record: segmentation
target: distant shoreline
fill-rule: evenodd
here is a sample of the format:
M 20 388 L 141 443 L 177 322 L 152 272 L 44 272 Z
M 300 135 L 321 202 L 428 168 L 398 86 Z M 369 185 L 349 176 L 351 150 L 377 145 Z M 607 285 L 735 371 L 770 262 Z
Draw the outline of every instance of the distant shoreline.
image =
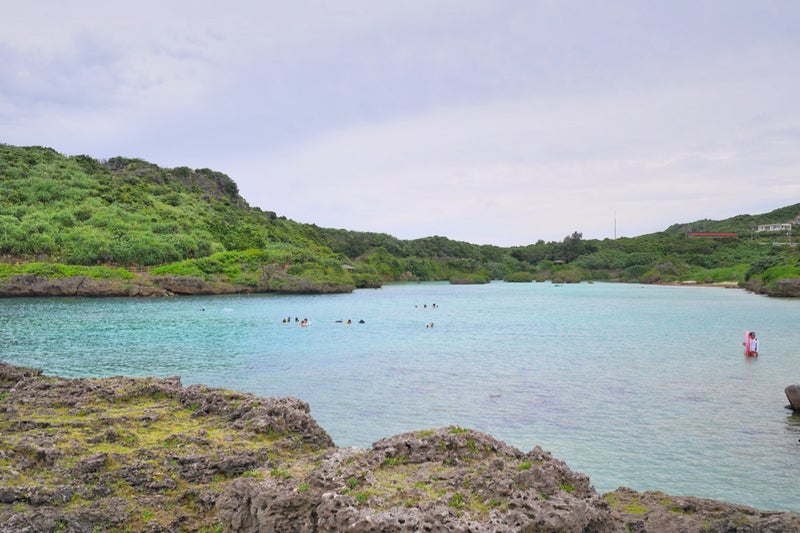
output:
M 667 282 L 657 282 L 653 284 L 657 285 L 678 286 L 705 287 L 711 287 L 731 289 L 745 289 L 744 287 L 740 286 L 738 282 L 730 281 L 707 283 L 699 282 L 692 280 L 683 280 L 685 281 Z

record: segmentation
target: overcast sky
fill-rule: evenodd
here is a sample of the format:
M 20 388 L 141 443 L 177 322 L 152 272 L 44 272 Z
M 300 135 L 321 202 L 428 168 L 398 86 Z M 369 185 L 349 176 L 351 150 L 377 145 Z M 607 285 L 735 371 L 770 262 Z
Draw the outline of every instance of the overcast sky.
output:
M 87 154 L 100 159 L 121 156 L 141 158 L 166 167 L 210 168 L 230 175 L 249 204 L 318 226 L 388 233 L 402 239 L 439 235 L 474 243 L 508 246 L 559 240 L 577 230 L 587 238 L 633 236 L 662 230 L 674 223 L 765 212 L 800 201 L 800 2 L 793 0 L 603 0 L 452 0 L 218 1 L 4 0 L 0 22 L 0 142 L 16 145 L 44 145 L 68 155 Z

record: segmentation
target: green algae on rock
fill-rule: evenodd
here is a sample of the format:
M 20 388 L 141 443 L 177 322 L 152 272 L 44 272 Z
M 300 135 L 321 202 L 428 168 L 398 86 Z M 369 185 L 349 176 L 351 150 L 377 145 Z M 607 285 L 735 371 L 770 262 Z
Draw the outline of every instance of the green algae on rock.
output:
M 464 532 L 561 531 L 613 532 L 632 531 L 799 531 L 800 514 L 767 512 L 711 500 L 621 489 L 599 496 L 585 475 L 571 471 L 565 463 L 538 447 L 526 454 L 483 433 L 457 427 L 416 431 L 380 440 L 367 449 L 338 448 L 311 416 L 308 404 L 296 398 L 273 399 L 198 385 L 183 387 L 178 377 L 71 379 L 46 376 L 40 371 L 0 364 L 0 532 L 37 531 L 110 531 L 365 532 L 460 531 Z

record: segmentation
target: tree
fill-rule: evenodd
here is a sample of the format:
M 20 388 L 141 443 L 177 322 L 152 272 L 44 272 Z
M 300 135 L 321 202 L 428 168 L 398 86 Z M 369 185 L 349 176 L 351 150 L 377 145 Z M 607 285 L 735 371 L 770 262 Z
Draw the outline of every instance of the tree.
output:
M 570 236 L 564 238 L 562 246 L 562 255 L 565 262 L 571 262 L 582 254 L 584 250 L 584 243 L 582 239 L 582 234 L 576 231 Z

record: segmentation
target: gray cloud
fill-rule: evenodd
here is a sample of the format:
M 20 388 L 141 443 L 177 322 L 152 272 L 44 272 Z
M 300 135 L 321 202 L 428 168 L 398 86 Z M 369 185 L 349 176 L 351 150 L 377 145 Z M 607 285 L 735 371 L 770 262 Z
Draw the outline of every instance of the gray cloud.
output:
M 590 237 L 612 236 L 615 212 L 623 236 L 656 231 L 676 222 L 770 210 L 797 201 L 798 79 L 796 64 L 799 40 L 792 26 L 800 16 L 800 4 L 786 1 L 763 3 L 732 1 L 650 3 L 569 1 L 299 2 L 241 2 L 224 6 L 215 2 L 145 1 L 128 10 L 109 2 L 82 0 L 63 5 L 16 4 L 0 22 L 0 141 L 15 144 L 44 144 L 64 152 L 141 157 L 168 166 L 210 167 L 232 175 L 251 204 L 320 225 L 391 233 L 405 239 L 437 234 L 474 242 L 517 244 L 562 238 L 576 230 Z

